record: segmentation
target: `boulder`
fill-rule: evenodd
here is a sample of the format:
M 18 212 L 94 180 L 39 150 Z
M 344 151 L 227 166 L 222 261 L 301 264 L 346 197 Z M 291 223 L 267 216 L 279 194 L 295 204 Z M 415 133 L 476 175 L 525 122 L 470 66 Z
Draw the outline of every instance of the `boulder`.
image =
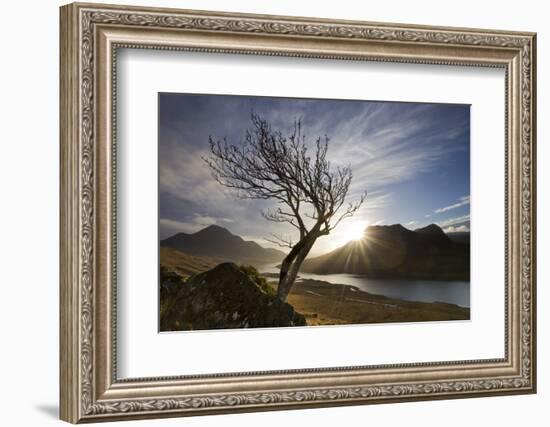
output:
M 268 327 L 305 326 L 306 322 L 304 316 L 296 312 L 291 305 L 282 301 L 252 274 L 247 274 L 248 270 L 233 263 L 223 263 L 206 272 L 195 275 L 186 280 L 161 269 L 161 301 L 164 301 L 161 317 L 161 330 L 165 331 Z M 163 295 L 163 289 L 170 292 Z M 178 289 L 175 293 L 174 286 Z

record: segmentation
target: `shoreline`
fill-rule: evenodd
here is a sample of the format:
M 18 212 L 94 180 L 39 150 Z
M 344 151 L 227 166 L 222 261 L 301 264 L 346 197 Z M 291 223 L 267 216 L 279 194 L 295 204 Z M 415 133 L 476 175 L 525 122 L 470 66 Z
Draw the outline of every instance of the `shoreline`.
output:
M 322 282 L 334 286 L 348 286 L 355 289 L 356 291 L 365 293 L 377 297 L 383 297 L 391 299 L 398 300 L 405 302 L 413 302 L 429 304 L 436 303 L 454 305 L 466 309 L 470 309 L 470 307 L 451 302 L 442 301 L 424 301 L 413 299 L 409 299 L 372 292 L 365 290 L 354 284 L 333 282 L 324 279 L 325 275 L 329 280 L 333 276 L 341 276 L 341 274 L 326 274 L 328 275 L 315 274 L 315 276 L 322 276 L 323 279 L 317 277 L 303 277 L 302 275 L 298 274 L 295 287 L 300 281 L 307 281 Z M 440 283 L 444 286 L 448 285 L 469 283 L 462 280 L 440 280 L 430 279 L 432 280 L 419 279 L 387 278 L 373 278 L 359 274 L 345 274 L 354 278 L 361 279 L 366 279 L 401 282 L 408 281 L 412 284 L 417 282 L 422 283 Z M 267 280 L 278 279 L 279 275 L 278 273 L 260 271 L 260 275 L 264 276 Z
M 312 279 L 298 278 L 288 298 L 288 302 L 299 312 L 305 316 L 308 325 L 325 325 L 406 322 L 438 321 L 453 320 L 470 320 L 470 308 L 443 302 L 424 302 L 404 300 L 366 292 L 352 285 L 331 283 L 326 281 Z M 269 285 L 276 289 L 276 282 L 270 281 Z M 273 278 L 272 274 L 264 275 L 264 276 Z

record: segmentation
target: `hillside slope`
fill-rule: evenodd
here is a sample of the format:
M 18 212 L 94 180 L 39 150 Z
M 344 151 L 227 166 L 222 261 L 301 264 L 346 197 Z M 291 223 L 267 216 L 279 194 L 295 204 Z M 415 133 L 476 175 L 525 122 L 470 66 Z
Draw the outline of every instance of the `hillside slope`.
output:
M 216 260 L 205 257 L 192 256 L 170 247 L 160 247 L 160 265 L 171 271 L 175 272 L 182 276 L 189 276 L 204 272 L 214 267 L 219 263 Z
M 360 274 L 375 278 L 400 278 L 438 280 L 469 280 L 470 264 L 470 255 L 469 244 L 454 242 L 435 224 L 412 231 L 399 224 L 388 226 L 371 226 L 366 229 L 365 237 L 360 240 L 351 241 L 343 246 L 324 255 L 306 260 L 302 266 L 301 271 L 306 273 L 327 274 L 345 273 L 354 274 Z

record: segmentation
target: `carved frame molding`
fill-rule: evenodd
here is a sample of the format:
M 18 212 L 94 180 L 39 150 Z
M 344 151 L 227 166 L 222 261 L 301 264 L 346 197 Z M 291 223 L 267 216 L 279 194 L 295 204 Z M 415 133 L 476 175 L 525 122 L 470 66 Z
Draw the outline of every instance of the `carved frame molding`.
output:
M 313 19 L 84 4 L 72 4 L 61 8 L 61 330 L 61 419 L 74 422 L 337 405 L 448 398 L 509 393 L 534 393 L 536 380 L 535 303 L 535 34 Z M 119 47 L 181 50 L 401 62 L 504 67 L 507 73 L 507 168 L 507 223 L 506 356 L 503 360 L 465 361 L 373 367 L 352 367 L 173 378 L 148 378 L 125 381 L 116 379 L 116 287 L 110 281 L 116 282 L 116 199 L 114 138 L 116 127 L 116 52 Z M 299 386 L 284 386 L 289 379 Z

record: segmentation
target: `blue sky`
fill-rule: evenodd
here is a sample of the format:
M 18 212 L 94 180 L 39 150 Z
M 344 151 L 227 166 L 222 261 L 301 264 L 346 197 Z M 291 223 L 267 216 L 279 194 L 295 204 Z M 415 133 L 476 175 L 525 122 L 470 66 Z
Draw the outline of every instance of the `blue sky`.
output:
M 159 194 L 160 239 L 181 231 L 194 232 L 211 224 L 218 224 L 247 239 L 256 241 L 264 246 L 274 246 L 263 239 L 272 232 L 290 236 L 294 230 L 281 224 L 267 222 L 260 213 L 273 206 L 271 201 L 241 200 L 214 180 L 202 157 L 209 152 L 208 136 L 237 144 L 242 141 L 245 131 L 251 125 L 250 114 L 252 110 L 268 120 L 273 127 L 289 133 L 296 118 L 300 118 L 307 139 L 312 145 L 317 137 L 326 135 L 330 138 L 328 156 L 333 165 L 351 166 L 354 176 L 347 199 L 354 201 L 366 190 L 368 198 L 354 217 L 346 219 L 328 236 L 320 238 L 312 250 L 312 255 L 321 254 L 340 246 L 359 234 L 368 225 L 400 223 L 412 230 L 435 222 L 447 231 L 470 231 L 470 107 L 466 105 L 283 98 L 237 96 L 176 94 L 161 93 L 159 97 Z

